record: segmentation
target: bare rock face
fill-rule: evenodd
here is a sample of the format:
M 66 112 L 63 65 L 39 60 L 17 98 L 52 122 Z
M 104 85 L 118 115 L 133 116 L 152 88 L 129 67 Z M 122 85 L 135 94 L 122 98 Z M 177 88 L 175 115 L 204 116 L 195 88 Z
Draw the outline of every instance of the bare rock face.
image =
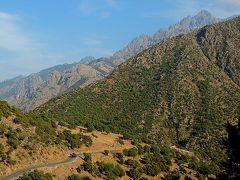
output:
M 61 78 L 61 74 L 57 71 L 53 71 L 50 75 L 48 79 L 48 80 L 47 84 L 51 86 L 56 86 Z
M 8 82 L 5 82 L 6 85 L 0 86 L 0 96 L 4 94 L 7 90 L 13 93 L 5 97 L 5 98 L 9 103 L 18 107 L 25 111 L 33 110 L 35 108 L 53 98 L 63 93 L 71 90 L 77 87 L 83 87 L 97 80 L 102 78 L 111 72 L 114 68 L 108 63 L 102 60 L 102 61 L 90 64 L 73 64 L 72 66 L 68 65 L 65 67 L 70 67 L 61 73 L 59 67 L 51 69 L 53 71 L 45 70 L 41 71 L 50 73 L 48 76 L 40 72 L 40 73 L 33 74 L 27 77 L 22 77 L 16 80 L 14 79 Z
M 81 79 L 88 78 L 96 78 L 98 75 L 98 71 L 93 68 L 90 66 L 82 64 L 78 64 L 71 69 L 67 70 L 63 75 L 60 82 L 59 82 L 62 86 L 62 87 L 66 89 L 71 87 L 72 86 L 78 81 Z M 100 72 L 99 75 L 100 77 Z

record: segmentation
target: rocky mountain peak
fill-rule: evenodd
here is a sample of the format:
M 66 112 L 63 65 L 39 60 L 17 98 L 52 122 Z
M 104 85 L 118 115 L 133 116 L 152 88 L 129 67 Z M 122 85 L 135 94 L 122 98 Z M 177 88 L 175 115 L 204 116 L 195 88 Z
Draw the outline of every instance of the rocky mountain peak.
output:
M 135 38 L 124 48 L 114 54 L 113 57 L 114 59 L 118 59 L 117 65 L 118 64 L 119 64 L 125 60 L 129 58 L 147 48 L 151 45 L 152 41 L 152 39 L 149 35 L 143 34 Z
M 205 10 L 201 10 L 199 13 L 196 13 L 198 14 L 193 17 L 210 17 L 215 18 L 209 11 Z
M 154 34 L 153 38 L 154 44 L 159 42 L 162 40 L 166 39 L 182 34 L 186 34 L 196 29 L 202 28 L 203 27 L 207 25 L 213 24 L 221 21 L 222 19 L 217 18 L 215 17 L 209 12 L 205 10 L 203 10 L 194 16 L 188 16 L 182 19 L 180 22 L 173 25 L 166 29 L 161 29 L 156 33 Z
M 96 59 L 94 58 L 96 57 L 91 56 L 87 56 L 83 58 L 79 61 L 79 63 L 84 64 L 88 64 Z

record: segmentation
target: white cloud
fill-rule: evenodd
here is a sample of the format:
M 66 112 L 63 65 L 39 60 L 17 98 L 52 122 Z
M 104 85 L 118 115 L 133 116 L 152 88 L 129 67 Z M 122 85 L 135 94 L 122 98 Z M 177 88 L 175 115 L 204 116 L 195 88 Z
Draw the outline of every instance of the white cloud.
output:
M 37 72 L 42 69 L 50 67 L 54 65 L 59 64 L 65 63 L 71 61 L 71 57 L 74 60 L 86 55 L 93 55 L 102 56 L 109 55 L 110 51 L 101 48 L 100 46 L 110 38 L 103 35 L 95 35 L 93 34 L 87 35 L 80 39 L 83 45 L 83 47 L 74 51 L 74 49 L 59 52 L 58 50 L 55 52 L 49 52 L 51 46 L 46 43 L 42 43 L 38 36 L 29 31 L 24 25 L 26 21 L 19 16 L 8 13 L 2 12 L 0 10 L 0 81 L 11 78 L 15 76 L 22 75 L 27 75 L 31 73 Z M 85 9 L 86 13 L 94 12 L 94 6 L 91 10 L 90 6 L 84 6 L 88 9 Z M 103 11 L 102 14 L 103 18 L 107 18 L 108 14 Z
M 40 45 L 36 42 L 35 42 L 33 38 L 23 32 L 20 27 L 19 22 L 22 20 L 18 17 L 7 13 L 1 12 L 0 13 L 0 40 L 1 38 L 0 45 L 0 50 L 5 50 L 11 52 L 17 53 L 23 55 L 28 55 L 35 51 L 35 50 L 39 49 Z
M 20 74 L 24 74 L 25 75 L 39 70 L 47 67 L 54 64 L 59 64 L 53 61 L 60 60 L 62 59 L 59 56 L 48 52 L 47 48 L 45 44 L 38 41 L 36 36 L 29 32 L 27 30 L 23 25 L 23 20 L 19 16 L 4 12 L 0 12 L 0 81 L 6 79 L 16 76 Z
M 110 10 L 116 6 L 116 1 L 114 0 L 104 0 L 105 2 L 106 3 L 102 3 L 102 0 L 81 0 L 79 8 L 81 13 L 86 16 L 93 16 L 97 17 L 101 19 L 106 19 L 110 17 L 111 15 Z

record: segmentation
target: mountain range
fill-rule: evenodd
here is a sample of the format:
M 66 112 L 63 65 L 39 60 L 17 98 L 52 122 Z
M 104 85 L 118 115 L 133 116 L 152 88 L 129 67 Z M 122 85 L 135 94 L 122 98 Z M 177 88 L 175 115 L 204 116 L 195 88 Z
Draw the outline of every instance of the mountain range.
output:
M 33 109 L 46 102 L 52 98 L 69 91 L 77 87 L 83 87 L 110 74 L 114 68 L 129 58 L 133 56 L 163 40 L 183 34 L 185 34 L 200 28 L 206 25 L 213 24 L 222 21 L 222 19 L 213 17 L 208 11 L 202 11 L 193 17 L 189 16 L 181 20 L 180 22 L 165 29 L 161 29 L 152 36 L 145 35 L 141 35 L 130 42 L 127 46 L 115 53 L 110 57 L 97 59 L 90 57 L 83 58 L 80 62 L 71 64 L 58 65 L 42 71 L 30 75 L 26 77 L 20 76 L 0 83 L 0 99 L 7 100 L 10 104 L 18 107 L 25 111 L 33 110 Z
M 133 41 L 125 48 L 111 57 L 96 59 L 87 56 L 78 63 L 59 65 L 25 77 L 20 76 L 8 81 L 1 83 L 0 88 L 5 95 L 14 101 L 19 103 L 24 110 L 35 109 L 29 112 L 24 112 L 4 101 L 0 101 L 0 178 L 10 179 L 14 178 L 25 179 L 82 179 L 107 179 L 236 179 L 240 177 L 239 169 L 240 165 L 239 151 L 240 113 L 240 17 L 235 17 L 224 20 L 214 19 L 221 22 L 212 23 L 196 30 L 196 18 L 209 23 L 204 17 L 209 17 L 207 12 L 203 11 L 196 15 L 190 23 L 190 16 L 180 22 L 187 22 L 188 26 L 193 28 L 187 33 L 180 31 L 177 24 L 168 29 L 175 29 L 176 35 L 169 35 L 158 42 L 153 41 L 154 37 L 141 36 Z
M 227 138 L 226 123 L 237 124 L 240 113 L 240 69 L 239 65 L 240 47 L 240 17 L 234 19 L 204 27 L 197 31 L 184 35 L 180 35 L 161 42 L 145 50 L 118 66 L 108 77 L 91 84 L 83 89 L 79 88 L 63 95 L 55 98 L 35 109 L 34 112 L 37 116 L 48 118 L 71 127 L 79 125 L 102 131 L 120 133 L 136 142 L 142 142 L 156 144 L 164 144 L 173 145 L 192 151 L 202 158 L 214 162 L 220 166 L 227 160 L 227 156 L 224 142 Z

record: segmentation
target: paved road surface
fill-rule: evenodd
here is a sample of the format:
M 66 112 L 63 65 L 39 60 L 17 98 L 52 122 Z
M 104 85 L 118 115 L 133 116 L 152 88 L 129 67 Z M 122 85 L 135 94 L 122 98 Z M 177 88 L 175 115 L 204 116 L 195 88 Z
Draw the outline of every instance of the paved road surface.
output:
M 18 170 L 15 172 L 1 179 L 2 180 L 14 180 L 12 179 L 17 178 L 23 174 L 29 171 L 34 170 L 39 168 L 48 167 L 46 168 L 54 167 L 54 166 L 66 164 L 74 162 L 76 159 L 78 157 L 84 154 L 85 153 L 89 153 L 93 154 L 96 153 L 100 153 L 104 151 L 105 150 L 107 150 L 105 149 L 101 150 L 93 151 L 87 151 L 83 153 L 83 152 L 80 154 L 75 154 L 77 155 L 76 157 L 72 157 L 70 156 L 64 161 L 52 163 L 47 164 L 37 165 L 32 166 L 19 170 Z M 121 150 L 121 149 L 110 148 L 110 149 L 106 149 L 108 150 L 112 152 L 117 152 Z
M 69 157 L 68 159 L 64 161 L 58 162 L 47 164 L 37 165 L 28 167 L 24 169 L 19 170 L 13 173 L 8 176 L 5 177 L 1 180 L 11 180 L 15 178 L 17 178 L 23 174 L 29 171 L 40 168 L 47 167 L 53 167 L 59 165 L 70 163 L 74 162 L 75 161 L 77 157 Z

